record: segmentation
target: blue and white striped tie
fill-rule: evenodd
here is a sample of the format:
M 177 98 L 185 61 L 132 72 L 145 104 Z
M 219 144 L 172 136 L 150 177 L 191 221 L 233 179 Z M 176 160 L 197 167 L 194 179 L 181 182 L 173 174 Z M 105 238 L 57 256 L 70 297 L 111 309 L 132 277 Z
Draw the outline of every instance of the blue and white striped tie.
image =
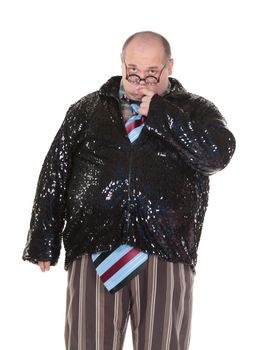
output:
M 107 252 L 103 252 L 93 253 L 91 256 L 96 269 L 96 271 L 108 291 L 113 294 L 114 293 L 123 287 L 133 278 L 139 273 L 145 269 L 148 258 L 148 254 L 124 243 L 114 250 Z M 126 131 L 131 142 L 134 142 L 138 137 L 144 125 L 144 117 L 138 113 L 139 108 L 139 104 L 133 103 L 131 105 L 134 113 L 125 124 Z

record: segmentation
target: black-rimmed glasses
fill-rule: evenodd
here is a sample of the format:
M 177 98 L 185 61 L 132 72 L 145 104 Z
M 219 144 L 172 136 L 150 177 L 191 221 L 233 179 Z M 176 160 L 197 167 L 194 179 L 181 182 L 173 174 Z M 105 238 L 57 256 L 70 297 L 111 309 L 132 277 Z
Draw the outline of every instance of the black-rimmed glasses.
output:
M 169 61 L 166 62 L 162 68 L 158 77 L 154 76 L 146 76 L 145 78 L 141 78 L 139 75 L 135 74 L 127 74 L 127 66 L 125 60 L 124 61 L 126 72 L 126 80 L 130 83 L 137 85 L 139 85 L 141 81 L 144 81 L 146 85 L 155 85 L 159 83 L 160 82 L 160 78 L 163 71 Z

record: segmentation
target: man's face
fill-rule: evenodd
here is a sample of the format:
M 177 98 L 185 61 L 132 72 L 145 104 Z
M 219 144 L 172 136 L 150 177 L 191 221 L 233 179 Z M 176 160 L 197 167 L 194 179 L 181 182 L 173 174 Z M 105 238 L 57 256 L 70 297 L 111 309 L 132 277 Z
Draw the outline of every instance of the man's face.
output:
M 152 39 L 149 41 L 144 41 L 141 39 L 136 38 L 129 43 L 122 57 L 122 80 L 125 91 L 128 98 L 139 101 L 143 98 L 143 94 L 140 90 L 143 86 L 162 96 L 168 85 L 168 76 L 172 73 L 173 59 L 167 61 L 164 54 L 164 50 L 161 44 L 158 40 Z M 131 83 L 126 80 L 126 74 L 136 74 L 142 78 L 149 76 L 154 76 L 158 78 L 160 74 L 160 82 L 155 85 L 145 85 L 145 81 L 141 81 L 139 85 Z

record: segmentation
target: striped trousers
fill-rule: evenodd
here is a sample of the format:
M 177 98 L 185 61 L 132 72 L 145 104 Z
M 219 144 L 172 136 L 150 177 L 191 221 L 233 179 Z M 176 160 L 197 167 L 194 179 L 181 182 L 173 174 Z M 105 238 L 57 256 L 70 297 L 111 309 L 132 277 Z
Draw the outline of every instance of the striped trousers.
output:
M 65 338 L 66 350 L 122 350 L 129 316 L 130 316 L 133 345 L 133 350 L 185 350 L 189 348 L 191 326 L 192 304 L 192 294 L 194 274 L 189 265 L 164 261 L 155 255 L 149 255 L 147 268 L 135 277 L 125 286 L 114 294 L 109 294 L 96 272 L 91 258 L 87 254 L 71 263 L 68 272 L 68 278 L 66 308 Z

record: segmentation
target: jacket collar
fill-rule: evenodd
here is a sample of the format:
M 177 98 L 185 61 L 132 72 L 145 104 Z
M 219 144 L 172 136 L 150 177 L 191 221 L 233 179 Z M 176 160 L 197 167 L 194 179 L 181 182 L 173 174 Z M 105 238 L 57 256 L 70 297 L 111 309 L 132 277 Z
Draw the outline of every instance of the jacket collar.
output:
M 113 97 L 117 99 L 119 99 L 119 92 L 122 76 L 113 76 L 104 84 L 103 84 L 99 90 L 100 94 Z M 169 80 L 171 85 L 170 92 L 164 96 L 168 97 L 179 97 L 182 95 L 190 95 L 187 91 L 177 79 L 169 77 Z

